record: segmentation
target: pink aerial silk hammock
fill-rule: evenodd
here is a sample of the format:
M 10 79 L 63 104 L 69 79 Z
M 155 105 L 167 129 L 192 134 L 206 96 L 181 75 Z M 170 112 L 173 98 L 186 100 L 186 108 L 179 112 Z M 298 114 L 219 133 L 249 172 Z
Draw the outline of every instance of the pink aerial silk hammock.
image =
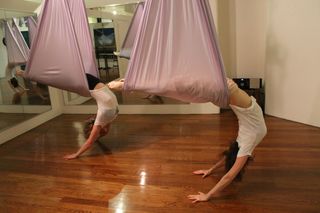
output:
M 141 21 L 143 12 L 144 4 L 144 2 L 139 2 L 137 6 L 134 14 L 132 18 L 132 20 L 128 29 L 128 31 L 122 45 L 119 56 L 125 58 L 130 59 L 131 52 L 133 47 L 134 41 L 138 32 L 139 25 Z
M 213 20 L 208 0 L 200 0 L 190 1 L 182 0 L 145 0 L 144 9 L 131 54 L 131 57 L 125 79 L 124 90 L 136 90 L 169 97 L 189 102 L 212 102 L 217 105 L 222 107 L 227 106 L 229 97 L 223 63 L 219 49 Z
M 39 19 L 37 31 L 32 43 L 30 56 L 26 70 L 26 77 L 34 81 L 68 91 L 77 93 L 84 96 L 90 96 L 88 85 L 85 74 L 88 73 L 98 77 L 99 75 L 96 65 L 91 36 L 89 29 L 85 7 L 83 0 L 45 0 Z
M 12 23 L 12 27 L 6 20 L 5 25 L 5 37 L 7 46 L 8 58 L 8 63 L 16 65 L 19 65 L 26 64 L 29 57 L 30 51 L 30 50 L 25 40 L 16 23 L 13 18 Z M 27 19 L 29 31 L 29 35 L 30 41 L 31 41 L 36 30 L 36 24 L 33 18 L 32 17 L 28 17 Z
M 11 22 L 13 22 L 13 26 L 11 27 L 9 23 L 10 22 L 5 21 L 4 23 L 5 35 L 6 44 L 8 56 L 8 63 L 14 65 L 21 65 L 26 63 L 28 59 L 29 53 L 29 49 L 22 35 L 14 21 Z
M 150 93 L 162 95 L 190 102 L 206 102 L 210 101 L 220 106 L 226 106 L 228 102 L 228 93 L 223 65 L 219 50 L 213 21 L 208 0 L 187 1 L 167 0 L 146 0 L 140 23 L 131 25 L 139 26 L 134 41 L 133 50 L 129 55 L 131 59 L 126 77 L 125 90 L 139 90 Z M 31 48 L 31 53 L 26 73 L 29 79 L 86 96 L 90 95 L 86 81 L 85 72 L 98 76 L 98 72 L 95 65 L 95 59 L 83 0 L 66 0 L 52 1 L 46 0 L 39 19 L 39 26 Z
M 16 39 L 17 39 L 19 45 L 22 50 L 27 57 L 28 59 L 30 51 L 30 50 L 25 40 L 16 23 L 13 18 L 12 23 L 12 30 Z
M 28 16 L 30 17 L 27 17 L 27 21 L 28 31 L 30 44 L 32 44 L 32 42 L 35 36 L 37 29 L 37 24 L 33 17 L 32 16 Z

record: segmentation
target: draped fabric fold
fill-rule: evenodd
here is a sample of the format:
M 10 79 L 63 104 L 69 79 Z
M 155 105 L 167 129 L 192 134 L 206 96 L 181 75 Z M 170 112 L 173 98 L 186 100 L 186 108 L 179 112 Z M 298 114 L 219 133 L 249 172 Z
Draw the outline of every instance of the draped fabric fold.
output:
M 28 30 L 30 45 L 31 45 L 35 36 L 37 29 L 37 24 L 33 17 L 32 16 L 28 16 L 30 17 L 27 17 L 27 22 Z
M 132 18 L 132 20 L 128 29 L 128 31 L 122 45 L 120 52 L 119 57 L 130 59 L 131 52 L 134 44 L 134 42 L 138 32 L 140 22 L 141 22 L 144 6 L 144 2 L 139 2 L 137 6 L 134 14 Z
M 34 81 L 68 91 L 77 93 L 84 96 L 90 96 L 90 94 L 85 74 L 86 72 L 98 77 L 98 72 L 96 67 L 91 37 L 83 0 L 46 0 L 43 5 L 42 11 L 39 17 L 37 32 L 33 40 L 31 47 L 31 51 L 29 61 L 26 70 L 26 77 Z
M 90 31 L 88 22 L 87 17 L 86 9 L 83 3 L 82 2 L 83 7 L 78 5 L 84 0 L 68 0 L 70 11 L 75 32 L 80 50 L 81 55 L 84 66 L 85 72 L 94 76 L 99 77 L 99 73 L 97 69 L 96 58 L 93 46 L 93 42 Z
M 217 105 L 222 107 L 228 105 L 228 92 L 225 73 L 221 55 L 219 50 L 215 28 L 208 0 L 187 1 L 167 0 L 147 0 L 144 5 L 144 9 L 136 38 L 134 43 L 128 68 L 124 88 L 126 90 L 136 90 L 170 97 L 184 101 L 197 103 L 206 102 L 212 102 Z
M 8 21 L 5 21 L 4 24 L 5 36 L 7 51 L 8 59 L 8 63 L 15 65 L 19 65 L 24 64 L 27 62 L 29 54 L 29 50 L 27 44 L 26 44 L 22 35 L 15 23 L 13 20 L 13 27 L 11 27 Z
M 30 53 L 30 50 L 22 34 L 19 29 L 19 28 L 16 23 L 14 19 L 12 21 L 12 30 L 16 39 L 17 40 L 20 47 L 26 57 L 28 58 Z

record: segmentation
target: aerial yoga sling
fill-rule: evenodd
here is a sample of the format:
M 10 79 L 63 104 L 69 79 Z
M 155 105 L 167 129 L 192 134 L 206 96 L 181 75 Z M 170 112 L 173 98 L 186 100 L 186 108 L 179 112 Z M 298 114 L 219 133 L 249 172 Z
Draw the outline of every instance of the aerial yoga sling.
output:
M 97 77 L 99 76 L 96 66 L 95 56 L 88 24 L 86 12 L 83 0 L 46 0 L 43 5 L 38 21 L 38 25 L 37 32 L 32 42 L 30 55 L 26 70 L 25 77 L 37 82 L 58 88 L 77 93 L 84 96 L 90 96 L 89 89 L 85 74 L 87 73 Z
M 14 20 L 12 20 L 12 27 L 8 21 L 5 21 L 4 23 L 5 37 L 8 56 L 8 63 L 13 65 L 16 66 L 21 65 L 26 63 L 28 59 L 30 51 L 19 29 Z
M 29 43 L 32 44 L 34 38 L 37 30 L 37 24 L 33 17 L 31 16 L 30 16 L 28 17 L 27 18 L 28 33 L 29 35 Z
M 149 93 L 170 97 L 184 101 L 193 102 L 212 102 L 217 105 L 222 107 L 228 105 L 228 93 L 226 79 L 222 60 L 217 41 L 217 37 L 209 3 L 207 0 L 188 1 L 166 0 L 146 0 L 137 33 L 129 32 L 135 28 L 130 27 L 126 40 L 129 41 L 128 36 L 136 35 L 131 54 L 128 69 L 125 78 L 124 90 L 137 90 Z M 132 22 L 131 26 L 136 25 Z M 133 18 L 133 22 L 137 20 Z
M 144 2 L 139 2 L 137 5 L 136 9 L 133 16 L 127 33 L 120 50 L 119 57 L 130 59 L 130 57 L 133 46 L 136 36 L 138 32 L 139 24 L 142 18 L 143 11 L 144 7 Z
M 137 10 L 142 11 L 140 22 L 131 24 L 131 30 L 138 26 L 137 33 L 133 33 L 135 38 L 126 38 L 126 44 L 133 44 L 133 50 L 126 55 L 131 58 L 126 76 L 124 90 L 138 90 L 153 94 L 161 95 L 189 102 L 212 102 L 219 106 L 226 106 L 228 102 L 228 93 L 224 69 L 218 46 L 213 20 L 208 0 L 187 1 L 165 0 L 146 0 L 144 4 L 138 5 Z M 98 76 L 93 48 L 83 0 L 66 0 L 54 1 L 46 0 L 39 19 L 38 30 L 33 42 L 29 61 L 27 65 L 26 76 L 32 80 L 86 96 L 90 95 L 85 75 L 87 73 Z M 138 11 L 133 21 L 139 20 Z
M 27 44 L 14 19 L 12 19 L 12 27 L 8 21 L 4 21 L 5 38 L 7 50 L 8 59 L 8 63 L 14 65 L 22 65 L 27 63 L 29 57 L 30 51 L 30 50 Z M 36 31 L 37 25 L 34 19 L 30 16 L 31 17 L 27 17 L 27 21 L 29 38 L 30 43 L 31 43 Z

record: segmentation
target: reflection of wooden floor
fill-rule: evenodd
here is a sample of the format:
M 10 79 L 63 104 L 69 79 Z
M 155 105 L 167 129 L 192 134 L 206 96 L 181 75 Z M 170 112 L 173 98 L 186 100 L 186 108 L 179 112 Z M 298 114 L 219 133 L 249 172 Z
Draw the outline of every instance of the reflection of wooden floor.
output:
M 5 78 L 0 79 L 0 83 L 1 99 L 3 105 L 9 105 L 13 104 L 18 105 L 50 105 L 50 101 L 48 89 L 46 86 L 40 85 L 38 87 L 38 91 L 40 91 L 43 96 L 48 98 L 44 100 L 38 95 L 37 94 L 33 88 L 34 88 L 31 83 L 31 82 L 18 77 L 18 83 L 27 89 L 28 89 L 23 95 L 19 96 L 17 94 L 15 95 L 14 91 L 11 89 L 7 79 Z
M 29 119 L 33 117 L 38 114 L 16 113 L 0 113 L 0 131 L 1 131 L 7 128 L 15 125 Z
M 208 168 L 236 135 L 237 129 L 237 121 L 231 111 L 226 111 L 219 115 L 120 115 L 115 121 L 108 136 L 102 138 L 84 157 L 70 161 L 63 160 L 61 156 L 75 151 L 84 141 L 80 123 L 89 115 L 63 115 L 0 146 L 0 212 L 156 212 L 183 213 L 206 212 L 233 213 L 237 212 L 256 213 L 283 213 L 320 212 L 319 200 L 320 194 L 320 187 L 318 183 L 320 178 L 320 129 L 272 117 L 266 117 L 269 134 L 256 150 L 255 160 L 248 167 L 241 183 L 236 183 L 227 188 L 221 196 L 206 203 L 192 204 L 185 196 L 199 192 L 208 192 L 224 173 L 220 171 L 213 176 L 205 179 L 191 174 L 192 170 Z

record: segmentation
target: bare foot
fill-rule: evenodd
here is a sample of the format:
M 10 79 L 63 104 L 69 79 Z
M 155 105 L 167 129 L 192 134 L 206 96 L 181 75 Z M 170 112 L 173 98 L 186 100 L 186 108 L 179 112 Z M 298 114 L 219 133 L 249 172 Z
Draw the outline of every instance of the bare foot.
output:
M 116 91 L 121 91 L 123 90 L 124 80 L 121 79 L 120 81 L 112 81 L 107 84 L 110 89 Z

